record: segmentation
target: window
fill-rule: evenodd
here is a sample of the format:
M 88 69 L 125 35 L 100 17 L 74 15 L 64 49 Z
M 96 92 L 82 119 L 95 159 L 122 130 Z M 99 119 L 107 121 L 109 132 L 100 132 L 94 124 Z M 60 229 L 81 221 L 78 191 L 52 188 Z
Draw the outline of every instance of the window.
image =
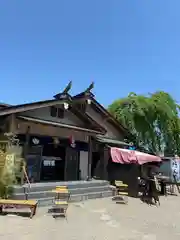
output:
M 52 106 L 50 109 L 50 111 L 51 117 L 64 118 L 64 109 L 59 108 Z
M 50 108 L 50 113 L 52 117 L 57 117 L 57 108 L 53 106 Z
M 58 111 L 57 110 L 58 114 L 57 117 L 60 118 L 64 118 L 64 109 L 59 108 L 57 109 Z

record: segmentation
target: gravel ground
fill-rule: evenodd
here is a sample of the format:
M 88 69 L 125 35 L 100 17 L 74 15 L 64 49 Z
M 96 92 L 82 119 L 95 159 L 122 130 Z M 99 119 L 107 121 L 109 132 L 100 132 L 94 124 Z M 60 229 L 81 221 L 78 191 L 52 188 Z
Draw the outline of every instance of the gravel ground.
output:
M 170 196 L 166 197 L 161 197 L 161 207 L 149 206 L 137 199 L 129 198 L 129 202 L 128 205 L 117 204 L 109 198 L 104 199 L 90 200 L 83 203 L 74 203 L 70 204 L 67 214 L 67 220 L 58 218 L 59 219 L 54 219 L 51 215 L 47 214 L 47 208 L 39 208 L 35 217 L 32 219 L 12 215 L 0 216 L 0 240 L 16 239 L 37 240 L 44 239 L 42 240 L 50 239 L 57 240 L 55 239 L 76 240 L 114 240 L 127 239 L 148 240 L 154 240 L 158 239 L 161 240 L 171 239 L 173 240 L 180 239 L 180 226 L 179 221 L 180 217 L 179 202 L 179 196 Z

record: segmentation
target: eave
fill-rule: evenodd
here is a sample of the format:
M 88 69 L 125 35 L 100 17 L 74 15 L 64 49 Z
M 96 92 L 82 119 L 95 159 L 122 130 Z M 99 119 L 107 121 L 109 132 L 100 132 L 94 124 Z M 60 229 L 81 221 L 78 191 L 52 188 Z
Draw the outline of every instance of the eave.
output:
M 0 116 L 1 116 L 17 113 L 28 111 L 45 107 L 48 107 L 60 104 L 69 103 L 68 100 L 56 100 L 52 99 L 54 100 L 49 100 L 36 102 L 24 104 L 11 106 L 5 107 L 1 109 L 0 110 Z

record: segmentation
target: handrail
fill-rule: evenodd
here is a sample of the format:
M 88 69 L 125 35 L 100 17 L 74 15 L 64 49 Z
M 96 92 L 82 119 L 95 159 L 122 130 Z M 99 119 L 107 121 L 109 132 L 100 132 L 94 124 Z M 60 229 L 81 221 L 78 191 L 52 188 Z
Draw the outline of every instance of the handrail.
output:
M 24 193 L 25 195 L 27 201 L 28 199 L 28 193 L 30 192 L 31 184 L 28 177 L 28 174 L 27 174 L 25 166 L 23 166 L 23 171 L 26 178 L 27 183 L 28 183 L 28 192 L 25 190 L 27 189 L 24 185 L 23 187 L 24 189 Z
M 29 180 L 28 175 L 26 171 L 25 166 L 23 166 L 23 171 L 26 178 L 26 180 L 29 186 L 30 189 L 31 187 L 31 185 Z

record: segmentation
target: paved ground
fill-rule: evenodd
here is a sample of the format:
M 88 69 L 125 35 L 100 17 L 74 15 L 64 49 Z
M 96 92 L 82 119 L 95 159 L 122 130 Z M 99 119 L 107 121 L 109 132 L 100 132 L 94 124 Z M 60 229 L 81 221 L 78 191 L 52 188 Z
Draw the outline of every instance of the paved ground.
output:
M 177 197 L 173 196 L 168 196 L 167 198 L 163 197 L 161 199 L 161 206 L 159 207 L 151 206 L 153 207 L 148 206 L 137 199 L 129 199 L 129 205 L 118 205 L 111 201 L 111 199 L 104 199 L 92 200 L 82 203 L 75 203 L 70 205 L 68 212 L 67 221 L 64 219 L 54 219 L 47 214 L 47 208 L 42 208 L 39 209 L 36 216 L 32 219 L 9 215 L 10 216 L 0 216 L 0 240 L 16 239 L 37 240 L 44 239 L 42 240 L 50 239 L 54 240 L 58 239 L 73 240 L 118 240 L 123 239 L 130 240 L 153 240 L 180 239 L 180 226 L 179 222 L 180 218 L 180 196 Z

